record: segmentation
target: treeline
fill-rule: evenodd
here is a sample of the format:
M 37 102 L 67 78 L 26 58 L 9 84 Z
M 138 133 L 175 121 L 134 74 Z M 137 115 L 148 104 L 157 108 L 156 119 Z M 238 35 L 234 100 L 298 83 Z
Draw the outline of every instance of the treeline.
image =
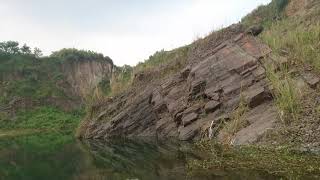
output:
M 27 55 L 31 55 L 37 57 L 41 57 L 42 55 L 42 51 L 38 48 L 37 47 L 33 48 L 33 49 L 25 44 L 24 45 L 20 47 L 18 42 L 14 41 L 6 41 L 4 42 L 0 42 L 0 53 L 2 54 L 15 55 L 22 54 Z
M 113 61 L 108 56 L 104 56 L 103 54 L 88 50 L 80 50 L 73 48 L 64 48 L 60 50 L 53 52 L 52 53 L 49 57 L 59 59 L 62 61 L 72 61 L 93 60 L 105 60 L 112 64 L 113 64 Z M 37 58 L 39 58 L 43 56 L 42 52 L 40 49 L 36 47 L 32 49 L 32 48 L 25 44 L 24 43 L 21 47 L 20 44 L 16 41 L 3 41 L 5 42 L 0 42 L 0 55 L 24 55 L 33 56 Z

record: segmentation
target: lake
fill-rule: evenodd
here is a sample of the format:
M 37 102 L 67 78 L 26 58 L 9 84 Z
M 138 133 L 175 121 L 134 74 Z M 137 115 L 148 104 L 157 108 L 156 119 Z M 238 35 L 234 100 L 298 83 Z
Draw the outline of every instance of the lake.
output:
M 188 161 L 200 159 L 199 152 L 195 152 L 192 144 L 171 140 L 161 141 L 154 139 L 116 139 L 105 141 L 79 141 L 70 136 L 56 133 L 43 133 L 23 136 L 0 138 L 0 180 L 66 180 L 77 179 L 84 180 L 88 179 L 99 180 L 154 180 L 161 179 L 165 180 L 200 179 L 277 179 L 281 178 L 259 170 L 250 171 L 238 170 L 211 170 L 210 173 L 200 173 L 197 175 L 189 175 L 187 168 Z

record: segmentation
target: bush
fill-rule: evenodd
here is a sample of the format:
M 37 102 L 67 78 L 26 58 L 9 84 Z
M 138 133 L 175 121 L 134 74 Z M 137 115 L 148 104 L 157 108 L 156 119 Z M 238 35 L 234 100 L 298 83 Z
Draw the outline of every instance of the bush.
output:
M 16 121 L 8 120 L 0 121 L 0 125 L 1 129 L 28 129 L 47 130 L 51 130 L 71 134 L 79 123 L 84 114 L 82 111 L 76 111 L 68 113 L 64 112 L 59 109 L 51 107 L 40 107 L 33 110 L 23 111 L 18 112 L 17 115 Z

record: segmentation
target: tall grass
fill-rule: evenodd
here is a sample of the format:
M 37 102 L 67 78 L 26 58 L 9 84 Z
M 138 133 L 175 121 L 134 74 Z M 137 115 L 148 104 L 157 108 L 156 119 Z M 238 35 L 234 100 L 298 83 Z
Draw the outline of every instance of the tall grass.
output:
M 273 67 L 270 64 L 265 66 L 266 68 L 266 74 L 268 79 L 271 83 L 273 95 L 274 95 L 274 99 L 279 111 L 280 118 L 283 122 L 287 124 L 291 122 L 292 120 L 296 120 L 300 111 L 301 107 L 300 106 L 301 95 L 298 90 L 293 79 L 290 76 L 287 66 L 280 66 L 280 70 L 277 72 L 275 72 Z
M 320 24 L 315 24 L 308 27 L 300 24 L 294 20 L 286 20 L 273 24 L 270 29 L 266 32 L 262 34 L 261 38 L 272 48 L 275 53 L 279 54 L 283 54 L 287 56 L 290 64 L 300 64 L 302 65 L 306 63 L 310 65 L 315 68 L 319 73 L 320 71 Z

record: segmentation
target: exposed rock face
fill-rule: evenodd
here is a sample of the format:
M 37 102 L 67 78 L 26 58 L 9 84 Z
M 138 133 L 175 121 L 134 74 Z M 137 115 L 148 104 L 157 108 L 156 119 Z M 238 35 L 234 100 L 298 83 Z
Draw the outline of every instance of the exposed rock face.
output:
M 256 107 L 268 103 L 271 98 L 266 81 L 265 71 L 259 61 L 262 57 L 267 57 L 271 50 L 252 36 L 244 33 L 241 33 L 236 36 L 213 47 L 210 51 L 212 54 L 196 63 L 191 62 L 188 66 L 179 73 L 158 83 L 150 84 L 146 87 L 134 89 L 120 96 L 113 99 L 105 105 L 96 109 L 81 133 L 82 138 L 108 138 L 114 136 L 155 136 L 161 138 L 173 137 L 183 140 L 195 140 L 206 137 L 208 133 L 207 131 L 211 123 L 214 125 L 211 128 L 218 130 L 217 125 L 223 120 L 229 119 L 229 114 L 239 105 L 240 97 L 240 93 L 246 100 L 252 110 Z M 258 114 L 248 112 L 248 118 L 265 119 Z M 236 142 L 248 142 L 241 139 Z M 253 126 L 256 121 L 252 121 Z
M 272 103 L 265 103 L 251 110 L 246 116 L 247 116 L 247 121 L 251 124 L 247 127 L 242 129 L 238 132 L 235 135 L 234 139 L 232 140 L 232 144 L 234 145 L 238 145 L 251 144 L 257 141 L 259 137 L 260 137 L 269 130 L 273 129 L 275 124 L 275 122 L 277 119 L 278 113 L 275 106 L 272 105 Z
M 113 66 L 109 61 L 102 59 L 100 60 L 91 60 L 75 61 L 67 63 L 62 66 L 62 70 L 65 75 L 66 75 L 67 79 L 66 79 L 68 83 L 72 86 L 73 93 L 81 97 L 84 97 L 90 93 L 91 93 L 92 89 L 97 86 L 97 85 L 103 78 L 110 79 L 111 79 Z
M 255 26 L 251 26 L 246 32 L 246 33 L 254 36 L 258 36 L 263 30 L 264 29 L 263 26 L 259 25 L 253 25 Z

